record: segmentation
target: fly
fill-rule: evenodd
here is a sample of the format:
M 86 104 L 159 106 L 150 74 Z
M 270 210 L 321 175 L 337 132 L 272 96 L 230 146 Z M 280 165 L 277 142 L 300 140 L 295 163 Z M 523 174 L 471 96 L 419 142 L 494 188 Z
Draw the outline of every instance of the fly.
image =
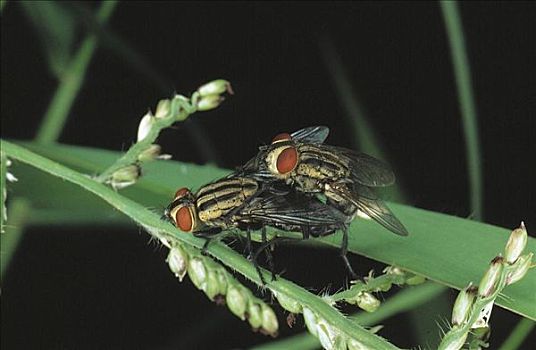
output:
M 180 231 L 191 233 L 196 236 L 206 238 L 205 249 L 211 238 L 225 230 L 236 228 L 247 232 L 247 246 L 246 250 L 250 255 L 256 268 L 260 271 L 256 262 L 256 258 L 261 251 L 265 251 L 273 275 L 273 262 L 269 248 L 274 242 L 289 238 L 277 237 L 268 242 L 266 238 L 266 226 L 270 226 L 286 231 L 295 231 L 302 232 L 304 238 L 310 236 L 324 236 L 346 227 L 345 218 L 339 211 L 315 198 L 284 188 L 278 188 L 274 185 L 268 185 L 252 178 L 241 176 L 228 176 L 200 188 L 195 194 L 183 187 L 177 191 L 172 202 L 165 210 L 164 217 L 171 221 Z M 261 229 L 263 243 L 255 254 L 251 254 L 251 231 Z
M 388 207 L 377 197 L 372 188 L 389 186 L 394 183 L 395 177 L 389 166 L 383 162 L 371 156 L 340 147 L 323 144 L 329 132 L 327 127 L 316 126 L 302 129 L 290 134 L 283 133 L 276 136 L 270 145 L 261 147 L 258 155 L 246 163 L 241 171 L 256 173 L 256 177 L 265 181 L 280 180 L 290 185 L 299 191 L 310 194 L 324 194 L 328 203 L 338 209 L 347 216 L 347 222 L 352 221 L 359 210 L 395 234 L 406 236 L 408 232 L 401 222 L 397 219 Z

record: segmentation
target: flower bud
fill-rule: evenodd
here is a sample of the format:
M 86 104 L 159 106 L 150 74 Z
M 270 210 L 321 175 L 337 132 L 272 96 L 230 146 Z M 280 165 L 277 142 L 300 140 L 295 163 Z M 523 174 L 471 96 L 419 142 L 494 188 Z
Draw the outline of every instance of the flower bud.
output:
M 149 133 L 155 120 L 151 112 L 148 112 L 147 114 L 143 116 L 139 124 L 137 136 L 137 141 L 139 142 L 143 140 Z
M 412 285 L 418 285 L 423 283 L 427 280 L 426 279 L 424 276 L 418 275 L 414 275 L 406 279 L 406 284 L 411 286 Z
M 189 267 L 189 272 L 188 274 L 193 284 L 199 289 L 203 290 L 206 283 L 207 277 L 207 272 L 202 260 L 198 258 L 194 258 L 190 260 Z
M 240 289 L 235 286 L 231 285 L 227 290 L 226 301 L 228 306 L 232 313 L 239 317 L 240 319 L 245 320 L 245 314 L 248 298 L 244 295 Z
M 313 336 L 318 337 L 317 322 L 317 318 L 313 311 L 307 308 L 303 308 L 303 313 L 304 321 L 306 326 L 309 331 Z
M 18 180 L 18 178 L 11 173 L 10 172 L 6 172 L 6 180 L 10 182 L 17 182 Z
M 493 294 L 495 291 L 496 286 L 499 280 L 504 267 L 503 262 L 503 258 L 499 256 L 493 259 L 490 266 L 483 277 L 479 285 L 478 290 L 478 294 L 483 297 L 487 297 Z
M 207 111 L 218 107 L 224 100 L 223 96 L 217 95 L 206 95 L 208 96 L 201 97 L 197 104 L 197 110 L 200 111 Z
M 250 301 L 247 309 L 248 321 L 253 329 L 259 329 L 262 325 L 263 320 L 262 319 L 262 311 L 261 307 L 258 303 L 251 301 Z
M 160 159 L 165 160 L 171 159 L 171 155 L 167 154 L 160 154 L 161 152 L 161 146 L 160 146 L 156 144 L 152 144 L 146 149 L 137 157 L 140 162 L 144 162 L 151 161 L 156 159 Z
M 525 248 L 527 243 L 528 237 L 527 231 L 523 222 L 522 221 L 520 227 L 512 231 L 512 232 L 506 245 L 505 252 L 505 259 L 509 264 L 513 264 L 519 257 Z
M 346 349 L 346 345 L 340 334 L 329 324 L 324 320 L 320 319 L 317 326 L 318 334 L 318 339 L 324 349 Z
M 160 100 L 156 108 L 155 117 L 155 118 L 160 119 L 162 119 L 168 117 L 171 109 L 171 101 L 168 99 L 163 99 L 165 100 Z
M 286 310 L 292 313 L 301 313 L 302 311 L 302 307 L 300 303 L 297 300 L 293 299 L 282 293 L 274 293 L 280 305 Z
M 219 275 L 213 269 L 209 269 L 208 272 L 205 287 L 203 290 L 208 297 L 209 299 L 214 300 L 214 298 L 218 295 L 220 290 L 219 285 L 219 280 L 217 275 Z
M 355 301 L 360 308 L 368 312 L 373 312 L 377 310 L 377 309 L 380 305 L 380 301 L 370 293 L 366 292 L 362 292 L 358 294 L 358 295 L 355 299 Z
M 274 312 L 270 307 L 263 303 L 262 305 L 261 303 L 262 321 L 262 329 L 268 334 L 274 336 L 277 334 L 278 330 L 278 321 L 276 316 Z
M 470 284 L 467 288 L 461 291 L 458 295 L 454 304 L 451 321 L 453 325 L 457 325 L 461 324 L 466 320 L 470 313 L 470 311 L 476 296 L 476 288 Z
M 382 271 L 386 274 L 393 275 L 402 275 L 402 276 L 406 274 L 406 272 L 399 267 L 395 266 L 388 266 Z
M 202 98 L 209 95 L 220 95 L 226 92 L 230 94 L 234 93 L 229 82 L 222 79 L 218 79 L 205 84 L 199 87 L 197 91 Z
M 222 295 L 226 295 L 228 286 L 227 279 L 225 275 L 225 273 L 218 273 L 217 276 L 218 278 L 219 292 L 218 294 Z
M 137 179 L 141 176 L 141 168 L 137 165 L 130 165 L 119 169 L 114 172 L 111 176 L 110 180 L 108 181 L 114 189 L 121 189 L 125 187 L 129 186 L 135 183 Z
M 319 322 L 317 326 L 318 338 L 320 342 L 320 343 L 324 349 L 333 349 L 333 345 L 331 339 L 329 335 L 328 325 L 324 323 Z
M 186 274 L 188 269 L 188 256 L 180 246 L 175 246 L 170 249 L 167 259 L 167 262 L 171 271 L 173 272 L 176 277 L 178 277 L 181 282 Z
M 461 349 L 465 342 L 468 336 L 468 332 L 464 332 L 459 326 L 453 326 L 451 330 L 446 334 L 442 340 L 440 346 L 439 344 L 438 350 L 456 350 Z
M 508 274 L 506 278 L 506 284 L 509 285 L 515 283 L 524 277 L 525 275 L 531 267 L 533 253 L 531 252 L 518 258 L 514 265 L 511 266 L 511 270 Z

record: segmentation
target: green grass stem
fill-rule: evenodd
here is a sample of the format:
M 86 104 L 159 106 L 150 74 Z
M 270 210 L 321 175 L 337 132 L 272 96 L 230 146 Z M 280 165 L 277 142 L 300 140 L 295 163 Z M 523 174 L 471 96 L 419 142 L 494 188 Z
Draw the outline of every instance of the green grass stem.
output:
M 83 42 L 81 46 L 72 59 L 50 103 L 36 135 L 36 141 L 42 143 L 49 143 L 56 142 L 60 136 L 72 106 L 84 80 L 88 66 L 97 46 L 97 38 L 94 34 L 90 34 Z M 117 4 L 116 0 L 107 0 L 101 2 L 101 6 L 98 11 L 97 18 L 102 23 L 106 22 L 113 12 Z
M 471 72 L 466 47 L 462 24 L 458 8 L 458 3 L 455 1 L 440 1 L 441 10 L 445 24 L 450 47 L 460 107 L 462 118 L 466 151 L 468 178 L 469 176 L 470 205 L 473 217 L 477 220 L 482 220 L 484 215 L 483 208 L 483 184 L 480 143 L 479 139 L 477 115 L 472 88 L 472 83 Z
M 533 320 L 530 320 L 526 318 L 522 318 L 519 322 L 499 349 L 500 350 L 513 350 L 520 349 L 520 347 L 529 334 L 532 332 L 536 324 Z

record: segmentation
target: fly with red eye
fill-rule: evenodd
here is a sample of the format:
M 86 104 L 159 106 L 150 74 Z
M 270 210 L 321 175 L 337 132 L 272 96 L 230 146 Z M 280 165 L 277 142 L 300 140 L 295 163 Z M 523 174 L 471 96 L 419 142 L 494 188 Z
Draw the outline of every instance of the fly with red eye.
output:
M 375 194 L 373 188 L 392 185 L 396 179 L 389 166 L 381 161 L 368 155 L 340 147 L 323 144 L 330 130 L 325 127 L 309 127 L 297 131 L 291 134 L 283 133 L 277 135 L 269 146 L 261 147 L 257 157 L 245 164 L 249 172 L 256 172 L 256 176 L 266 181 L 280 180 L 292 186 L 295 190 L 310 194 L 321 194 L 326 197 L 327 203 L 338 209 L 346 215 L 348 222 L 352 220 L 359 210 L 395 234 L 406 236 L 408 232 L 403 225 L 390 210 Z
M 172 202 L 165 210 L 165 216 L 180 230 L 197 236 L 206 238 L 205 249 L 212 238 L 220 234 L 225 235 L 224 230 L 237 229 L 246 232 L 246 252 L 252 259 L 255 266 L 258 270 L 263 283 L 265 282 L 258 268 L 257 257 L 261 251 L 265 252 L 274 277 L 273 261 L 269 247 L 281 238 L 268 242 L 266 235 L 266 227 L 270 226 L 285 231 L 295 231 L 302 232 L 304 239 L 310 235 L 320 236 L 330 234 L 341 228 L 345 227 L 344 218 L 339 211 L 315 198 L 311 198 L 303 194 L 290 191 L 288 187 L 280 188 L 260 182 L 252 178 L 241 176 L 228 176 L 200 188 L 195 194 L 184 188 L 178 190 Z M 251 230 L 261 230 L 262 244 L 260 249 L 253 254 L 251 248 Z
M 358 212 L 362 212 L 389 230 L 400 235 L 408 235 L 407 230 L 384 203 L 374 193 L 374 187 L 383 187 L 393 184 L 395 179 L 393 172 L 386 164 L 370 156 L 343 148 L 323 144 L 329 133 L 328 127 L 317 126 L 301 129 L 291 134 L 282 133 L 275 136 L 270 145 L 260 147 L 258 155 L 251 159 L 242 167 L 237 172 L 252 177 L 266 183 L 276 183 L 281 182 L 289 186 L 294 190 L 307 195 L 312 198 L 319 196 L 324 197 L 327 204 L 336 209 L 343 215 L 344 226 L 341 247 L 341 255 L 350 274 L 355 275 L 346 257 L 348 241 L 347 225 L 354 219 Z

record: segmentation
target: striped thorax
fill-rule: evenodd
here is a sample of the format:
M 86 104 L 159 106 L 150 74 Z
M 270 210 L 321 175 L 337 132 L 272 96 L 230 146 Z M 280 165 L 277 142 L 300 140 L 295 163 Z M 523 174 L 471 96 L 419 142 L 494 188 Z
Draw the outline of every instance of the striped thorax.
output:
M 269 146 L 262 147 L 257 157 L 246 164 L 245 169 L 256 168 L 259 177 L 263 179 L 279 179 L 290 185 L 298 191 L 311 194 L 318 193 L 325 195 L 328 203 L 342 212 L 347 218 L 346 222 L 351 221 L 359 210 L 385 227 L 396 234 L 407 235 L 407 231 L 385 204 L 379 199 L 371 188 L 388 186 L 394 183 L 395 177 L 389 166 L 376 158 L 344 148 L 323 144 L 329 130 L 324 127 L 309 127 L 297 131 L 291 134 L 286 133 L 277 135 Z
M 194 232 L 205 226 L 220 227 L 224 229 L 234 225 L 229 219 L 231 213 L 242 206 L 252 197 L 258 192 L 259 188 L 257 181 L 243 177 L 234 177 L 232 178 L 227 178 L 214 182 L 203 187 L 195 194 L 184 188 L 178 190 L 173 201 L 166 210 L 166 216 L 171 218 L 176 226 L 184 232 Z
M 265 155 L 265 163 L 270 172 L 278 178 L 283 179 L 290 184 L 298 181 L 298 189 L 307 192 L 315 192 L 320 191 L 321 184 L 326 180 L 335 181 L 349 177 L 350 173 L 349 162 L 342 158 L 338 157 L 332 152 L 322 149 L 322 146 L 313 144 L 297 144 L 289 140 L 278 140 L 273 142 L 272 146 Z
M 241 206 L 259 190 L 258 184 L 255 180 L 243 177 L 239 177 L 221 180 L 205 186 L 200 189 L 197 194 L 197 206 L 199 219 L 209 226 L 213 220 L 218 220 L 227 215 L 232 211 Z

